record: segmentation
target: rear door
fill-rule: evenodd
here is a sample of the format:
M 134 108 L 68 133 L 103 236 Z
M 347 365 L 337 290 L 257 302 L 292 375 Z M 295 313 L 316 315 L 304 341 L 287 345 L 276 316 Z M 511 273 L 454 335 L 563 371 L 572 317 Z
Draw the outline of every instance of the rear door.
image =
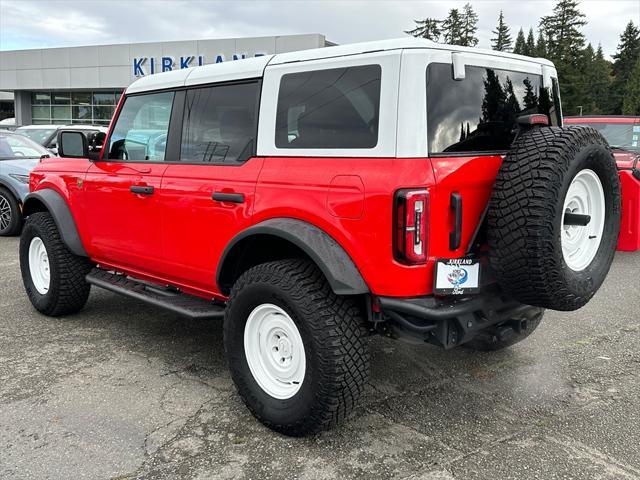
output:
M 93 163 L 87 173 L 84 184 L 88 213 L 94 220 L 87 222 L 90 232 L 92 256 L 97 260 L 107 264 L 145 273 L 161 273 L 161 214 L 158 200 L 162 176 L 167 167 L 167 139 L 175 92 L 162 92 L 128 96 L 125 100 L 110 136 L 104 159 Z
M 240 82 L 194 87 L 184 91 L 184 105 L 181 124 L 182 128 L 179 159 L 169 165 L 164 174 L 160 201 L 163 218 L 162 239 L 163 258 L 169 270 L 170 278 L 176 282 L 204 292 L 215 292 L 215 273 L 219 259 L 225 247 L 236 234 L 250 225 L 254 202 L 255 185 L 263 163 L 263 159 L 255 157 L 255 144 L 260 86 L 258 79 Z

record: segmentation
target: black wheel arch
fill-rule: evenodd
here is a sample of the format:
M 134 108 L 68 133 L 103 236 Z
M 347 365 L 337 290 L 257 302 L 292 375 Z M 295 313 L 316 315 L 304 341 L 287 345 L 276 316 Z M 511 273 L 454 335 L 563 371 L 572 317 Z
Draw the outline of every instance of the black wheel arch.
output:
M 339 243 L 320 228 L 307 222 L 291 218 L 274 218 L 258 223 L 239 233 L 228 243 L 219 261 L 216 276 L 216 282 L 223 294 L 228 295 L 235 281 L 244 271 L 258 264 L 290 257 L 306 257 L 316 264 L 326 278 L 332 290 L 338 295 L 357 295 L 369 293 L 369 289 L 360 272 L 351 258 Z
M 13 195 L 15 199 L 18 204 L 22 204 L 22 201 L 19 194 L 12 185 L 1 178 L 0 179 L 0 188 L 3 188 Z
M 32 214 L 37 212 L 48 211 L 53 218 L 62 239 L 65 244 L 73 254 L 84 257 L 88 256 L 79 235 L 75 221 L 68 205 L 60 193 L 50 188 L 46 188 L 38 191 L 29 193 L 25 199 L 23 206 L 23 215 L 25 218 Z

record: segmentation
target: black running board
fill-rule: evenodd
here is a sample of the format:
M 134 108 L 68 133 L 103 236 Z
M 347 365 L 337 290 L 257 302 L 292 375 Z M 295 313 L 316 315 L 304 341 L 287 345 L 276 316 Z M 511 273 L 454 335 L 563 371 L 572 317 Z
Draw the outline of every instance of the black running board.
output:
M 85 277 L 87 282 L 98 287 L 133 298 L 193 319 L 221 319 L 224 315 L 224 307 L 202 298 L 182 293 L 172 289 L 156 286 L 140 281 L 135 280 L 125 275 L 110 272 L 95 268 Z

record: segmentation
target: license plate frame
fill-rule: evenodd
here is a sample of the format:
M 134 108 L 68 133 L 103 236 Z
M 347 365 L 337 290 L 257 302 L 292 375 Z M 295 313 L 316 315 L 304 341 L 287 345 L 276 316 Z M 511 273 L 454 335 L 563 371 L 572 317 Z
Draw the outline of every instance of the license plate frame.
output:
M 479 259 L 475 258 L 456 258 L 454 259 L 437 259 L 435 264 L 434 285 L 434 294 L 439 295 L 463 295 L 476 294 L 480 293 L 481 279 L 481 264 Z

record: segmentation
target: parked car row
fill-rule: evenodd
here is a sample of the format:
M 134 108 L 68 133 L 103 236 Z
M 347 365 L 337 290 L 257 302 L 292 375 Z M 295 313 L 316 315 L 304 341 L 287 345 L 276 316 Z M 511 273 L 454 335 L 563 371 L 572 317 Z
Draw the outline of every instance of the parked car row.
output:
M 29 174 L 42 158 L 57 156 L 57 135 L 62 131 L 74 130 L 85 134 L 90 155 L 97 156 L 101 150 L 107 131 L 107 127 L 99 126 L 73 125 L 69 126 L 51 125 L 21 126 L 14 131 L 0 129 L 0 236 L 10 236 L 19 234 L 23 225 L 22 206 L 24 199 L 29 192 Z

